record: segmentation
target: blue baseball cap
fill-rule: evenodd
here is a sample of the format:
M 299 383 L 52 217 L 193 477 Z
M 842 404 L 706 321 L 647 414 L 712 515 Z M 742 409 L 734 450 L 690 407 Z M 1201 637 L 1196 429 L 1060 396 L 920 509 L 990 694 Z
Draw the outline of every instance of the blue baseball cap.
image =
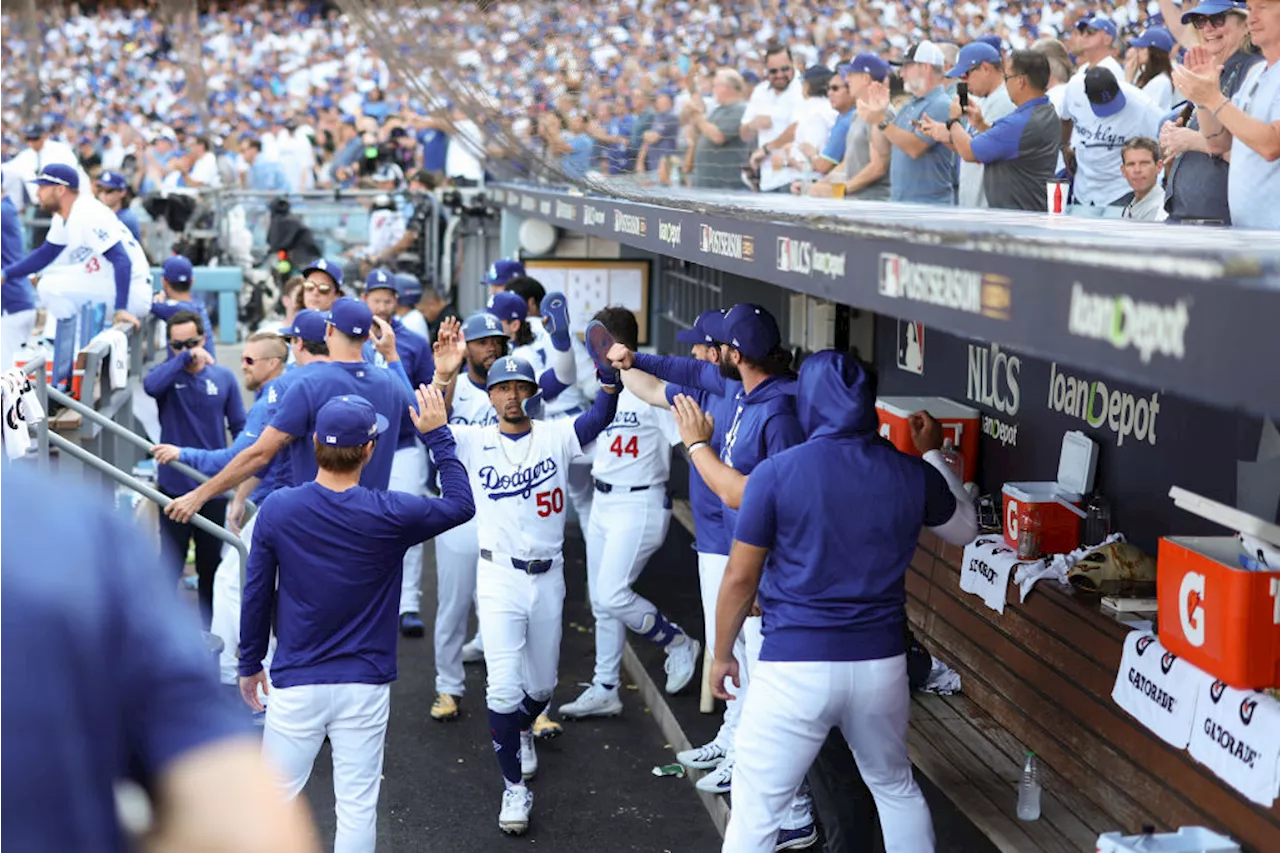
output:
M 316 415 L 315 438 L 324 446 L 345 447 L 361 446 L 375 439 L 387 430 L 389 423 L 386 417 L 376 412 L 371 402 L 360 395 L 342 395 L 331 399 L 321 406 Z
M 490 337 L 498 337 L 507 338 L 507 334 L 503 329 L 501 323 L 495 315 L 487 311 L 474 314 L 466 319 L 462 325 L 462 333 L 465 341 L 472 341 Z
M 1100 16 L 1093 16 L 1084 18 L 1077 22 L 1076 28 L 1081 31 L 1088 30 L 1105 32 L 1110 36 L 1112 40 L 1116 39 L 1118 33 L 1115 24 L 1107 18 Z
M 413 307 L 421 300 L 424 290 L 421 282 L 417 276 L 407 273 L 399 273 L 394 275 L 396 282 L 396 289 L 399 296 L 399 305 L 406 307 Z
M 303 269 L 301 273 L 305 279 L 311 272 L 318 271 L 326 274 L 332 279 L 336 286 L 341 287 L 343 280 L 343 268 L 340 262 L 323 258 L 319 258 Z
M 96 181 L 98 185 L 114 190 L 123 190 L 127 188 L 127 184 L 126 180 L 122 174 L 116 171 L 104 170 L 98 176 Z
M 839 65 L 837 69 L 838 73 L 843 76 L 855 73 L 868 73 L 873 79 L 881 82 L 887 79 L 890 71 L 889 63 L 874 54 L 865 52 L 856 55 L 847 63 Z
M 193 266 L 190 260 L 182 255 L 173 255 L 165 260 L 162 265 L 162 278 L 172 284 L 189 285 L 193 280 Z
M 341 297 L 336 300 L 328 313 L 328 322 L 341 332 L 353 337 L 363 337 L 368 335 L 373 323 L 373 316 L 370 308 L 362 301 L 349 297 Z
M 378 289 L 388 289 L 398 294 L 399 290 L 396 280 L 396 276 L 386 269 L 379 268 L 371 271 L 365 279 L 365 292 L 368 293 Z
M 1204 0 L 1198 5 L 1182 14 L 1181 19 L 1182 24 L 1190 24 L 1193 18 L 1212 15 L 1230 11 L 1246 12 L 1245 3 L 1240 0 Z
M 55 163 L 45 165 L 36 176 L 34 182 L 39 185 L 49 185 L 62 186 L 72 189 L 79 189 L 79 175 L 76 168 L 65 164 Z
M 482 282 L 487 285 L 494 286 L 504 285 L 513 278 L 525 275 L 525 267 L 520 261 L 509 259 L 499 259 L 490 266 Z
M 780 344 L 780 332 L 775 318 L 763 307 L 750 303 L 739 303 L 729 310 L 720 323 L 720 335 L 715 335 L 716 339 L 737 349 L 748 358 L 759 359 L 764 357 Z
M 975 41 L 964 46 L 959 52 L 956 64 L 945 76 L 949 78 L 960 78 L 976 67 L 984 63 L 992 64 L 1000 68 L 1002 61 L 999 51 L 987 43 L 980 41 Z
M 718 342 L 717 335 L 721 333 L 720 327 L 725 313 L 722 309 L 712 309 L 701 313 L 697 318 L 691 328 L 679 331 L 676 335 L 676 340 L 687 345 L 714 344 Z
M 997 51 L 1001 53 L 1004 49 L 1004 44 L 1003 40 L 999 35 L 993 34 L 985 34 L 974 40 L 977 42 L 984 43 L 989 45 Z
M 37 139 L 45 135 L 45 129 L 41 124 L 33 123 L 25 126 L 23 132 L 24 139 L 29 140 Z
M 1136 48 L 1154 47 L 1170 53 L 1176 42 L 1168 29 L 1158 26 L 1152 26 L 1136 38 L 1129 41 L 1129 46 Z
M 526 301 L 516 293 L 509 291 L 502 291 L 491 296 L 487 308 L 487 312 L 502 320 L 523 320 L 527 319 L 528 306 Z
M 1090 103 L 1090 108 L 1095 115 L 1101 118 L 1109 117 L 1121 111 L 1126 106 L 1126 98 L 1115 76 L 1109 69 L 1095 66 L 1086 71 L 1084 82 L 1085 93 Z
M 296 337 L 304 341 L 319 342 L 324 342 L 327 322 L 327 313 L 310 309 L 303 309 L 296 314 L 292 324 L 282 327 L 278 333 L 283 336 L 290 337 Z

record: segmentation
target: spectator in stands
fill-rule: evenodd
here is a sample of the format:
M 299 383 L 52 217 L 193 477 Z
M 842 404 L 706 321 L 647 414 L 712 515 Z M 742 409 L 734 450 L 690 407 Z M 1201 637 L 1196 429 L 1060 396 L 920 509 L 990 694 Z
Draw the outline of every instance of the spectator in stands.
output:
M 1016 110 L 980 133 L 971 136 L 960 120 L 961 109 L 957 100 L 946 123 L 939 123 L 928 117 L 922 118 L 922 128 L 933 138 L 952 147 L 965 163 L 976 162 L 984 164 L 983 180 L 985 199 L 991 208 L 1044 211 L 1046 205 L 1045 186 L 1055 173 L 1060 136 L 1060 121 L 1045 93 L 1049 80 L 1049 61 L 1043 54 L 1033 50 L 1019 50 L 1010 55 L 1003 77 Z
M 57 163 L 66 165 L 79 170 L 78 159 L 73 149 L 64 142 L 52 138 L 42 124 L 30 124 L 24 128 L 23 136 L 28 146 L 17 154 L 9 164 L 25 184 L 25 199 L 20 193 L 19 184 L 10 190 L 10 195 L 20 210 L 26 201 L 36 200 L 37 195 L 36 176 L 44 166 Z M 33 232 L 33 244 L 43 243 L 45 228 L 40 228 Z
M 1165 189 L 1169 223 L 1231 225 L 1228 203 L 1228 161 L 1210 152 L 1208 142 L 1199 131 L 1199 118 L 1189 101 L 1171 120 L 1164 121 L 1158 140 L 1167 164 Z M 1262 60 L 1261 55 L 1253 51 L 1248 40 L 1246 10 L 1235 0 L 1206 0 L 1180 16 L 1181 26 L 1175 29 L 1179 19 L 1166 13 L 1166 21 L 1175 34 L 1182 33 L 1195 47 L 1200 41 L 1215 61 L 1223 66 L 1219 78 L 1219 89 L 1226 98 L 1236 94 L 1252 66 Z
M 319 258 L 301 271 L 305 280 L 302 287 L 304 308 L 320 311 L 328 311 L 336 300 L 342 296 L 343 270 L 340 262 Z
M 262 141 L 259 137 L 250 136 L 240 140 L 239 153 L 247 167 L 242 177 L 244 187 L 248 190 L 283 194 L 291 192 L 292 188 L 284 172 L 278 162 L 268 160 L 262 156 Z
M 1280 104 L 1280 5 L 1272 0 L 1249 0 L 1249 34 L 1264 60 L 1250 69 L 1235 96 L 1228 98 L 1221 90 L 1222 66 L 1206 47 L 1193 47 L 1174 73 L 1174 84 L 1196 105 L 1201 130 L 1213 154 L 1231 156 L 1228 180 L 1228 198 L 1232 224 L 1240 227 L 1280 229 Z
M 320 849 L 305 804 L 283 804 L 272 770 L 261 757 L 261 748 L 214 681 L 197 626 L 148 551 L 145 532 L 125 523 L 98 491 L 21 466 L 8 465 L 2 478 L 3 540 L 4 707 L 2 736 L 5 746 L 3 843 L 13 851 L 134 850 L 120 821 L 116 787 L 125 778 L 145 786 L 156 814 L 145 849 L 201 851 L 205 853 L 311 853 Z M 50 565 L 50 546 L 57 547 L 56 571 Z
M 804 99 L 796 113 L 795 132 L 793 142 L 785 151 L 775 151 L 771 156 L 771 160 L 775 165 L 785 158 L 791 169 L 799 174 L 800 180 L 810 182 L 823 174 L 815 167 L 839 114 L 828 98 L 828 89 L 834 76 L 830 68 L 820 65 L 815 65 L 806 69 L 802 86 Z M 847 91 L 849 86 L 840 80 L 841 91 Z M 797 185 L 792 183 L 792 192 L 796 191 Z
M 748 164 L 759 173 L 759 190 L 763 192 L 788 191 L 791 182 L 796 176 L 786 165 L 785 152 L 794 139 L 796 119 L 803 100 L 803 93 L 791 51 L 784 44 L 774 42 L 768 45 L 765 52 L 765 68 L 766 80 L 758 84 L 751 93 L 744 112 L 739 133 L 744 142 L 756 145 Z M 780 165 L 775 165 L 772 155 L 776 149 L 783 159 Z
M 903 59 L 902 74 L 903 83 L 911 97 L 893 117 L 888 114 L 890 102 L 888 86 L 877 82 L 870 85 L 860 105 L 860 116 L 884 133 L 893 147 L 890 162 L 891 201 L 945 205 L 955 205 L 955 155 L 950 149 L 919 131 L 916 126 L 924 115 L 943 122 L 949 118 L 950 100 L 943 87 L 943 53 L 933 42 L 922 41 L 911 48 Z
M 862 200 L 888 200 L 890 196 L 889 168 L 892 146 L 883 132 L 865 119 L 866 106 L 857 106 L 874 82 L 885 83 L 889 78 L 889 64 L 872 53 L 862 53 L 854 57 L 852 61 L 839 67 L 840 76 L 847 87 L 847 92 L 832 92 L 832 99 L 837 102 L 843 93 L 855 107 L 847 126 L 842 149 L 837 137 L 840 122 L 835 126 L 821 157 L 820 168 L 838 153 L 842 151 L 842 160 L 826 173 L 826 177 L 812 186 L 809 194 L 817 196 L 831 195 L 836 184 L 843 182 L 845 197 L 856 197 Z
M 212 355 L 205 349 L 206 329 L 199 315 L 189 311 L 178 311 L 167 320 L 169 359 L 148 372 L 143 381 L 144 391 L 157 401 L 163 444 L 208 449 L 221 449 L 227 445 L 227 429 L 234 437 L 245 427 L 246 415 L 238 383 L 230 370 L 215 364 Z M 214 573 L 221 558 L 221 540 L 188 524 L 161 517 L 161 529 L 168 546 L 168 558 L 175 563 L 177 575 L 181 575 L 191 541 L 195 541 L 195 559 L 202 624 L 208 628 L 212 610 Z M 197 486 L 192 479 L 166 466 L 159 471 L 157 480 L 160 490 L 170 497 L 179 497 Z M 219 497 L 208 502 L 200 514 L 220 528 L 225 522 L 227 499 Z
M 140 224 L 137 216 L 126 204 L 129 187 L 124 175 L 116 171 L 104 170 L 99 173 L 94 185 L 94 193 L 96 198 L 113 211 L 138 242 L 142 243 Z
M 958 96 L 951 109 L 951 118 L 958 116 L 970 136 L 984 133 L 1000 120 L 1014 111 L 1015 106 L 1006 89 L 1004 63 L 998 50 L 986 42 L 976 41 L 960 50 L 955 67 L 945 76 L 965 82 L 968 88 L 967 106 L 960 104 Z M 957 204 L 962 207 L 989 207 L 983 180 L 984 160 L 965 158 L 962 153 L 960 165 Z
M 181 177 L 183 185 L 196 188 L 216 188 L 221 185 L 216 155 L 213 151 L 209 138 L 205 136 L 196 136 L 192 141 L 190 150 L 187 154 L 187 166 Z
M 1159 145 L 1152 138 L 1136 137 L 1126 141 L 1121 151 L 1123 175 L 1133 191 L 1120 199 L 1124 206 L 1121 218 L 1150 221 L 1164 221 L 1168 215 L 1164 209 L 1165 191 L 1159 184 L 1161 158 Z
M 694 147 L 693 155 L 692 186 L 705 189 L 731 189 L 741 187 L 741 169 L 747 165 L 749 145 L 741 136 L 742 120 L 746 110 L 744 98 L 746 84 L 739 73 L 730 69 L 721 69 L 714 76 L 713 93 L 716 106 L 709 114 L 702 98 L 691 98 L 686 105 L 682 120 L 690 130 Z
M 1038 39 L 1031 48 L 1045 55 L 1049 63 L 1050 71 L 1050 84 L 1046 94 L 1058 115 L 1061 115 L 1069 83 L 1073 74 L 1073 61 L 1066 47 L 1061 41 L 1051 38 Z M 1055 174 L 1066 175 L 1066 164 L 1062 151 L 1069 146 L 1064 140 L 1060 145 Z
M 1095 15 L 1080 19 L 1077 23 L 1075 45 L 1073 51 L 1082 60 L 1073 79 L 1081 80 L 1086 71 L 1095 68 L 1106 68 L 1119 80 L 1125 79 L 1124 69 L 1115 55 L 1117 35 L 1116 25 L 1109 19 L 1100 15 Z
M 581 180 L 592 168 L 591 158 L 593 147 L 593 140 L 587 135 L 585 122 L 581 114 L 575 110 L 570 112 L 563 123 L 558 114 L 552 111 L 545 112 L 540 119 L 540 132 L 546 142 L 548 154 L 557 158 L 559 171 L 570 179 Z
M 1120 149 L 1128 139 L 1136 137 L 1155 138 L 1164 115 L 1137 88 L 1123 82 L 1106 66 L 1090 68 L 1084 75 L 1083 85 L 1074 83 L 1069 87 L 1062 111 L 1063 139 L 1072 139 L 1072 146 L 1065 154 L 1068 167 L 1074 171 L 1073 197 L 1079 212 L 1097 216 L 1107 215 L 1106 208 L 1116 206 L 1129 189 L 1121 170 Z
M 211 333 L 214 327 L 210 320 L 204 300 L 193 298 L 194 268 L 190 260 L 183 255 L 174 255 L 164 261 L 161 268 L 161 290 L 155 297 L 150 309 L 150 313 L 166 323 L 178 311 L 188 311 L 196 314 L 201 320 L 202 328 Z
M 1137 38 L 1129 41 L 1130 50 L 1125 58 L 1125 80 L 1143 91 L 1156 107 L 1166 111 L 1171 108 L 1173 101 L 1172 67 L 1170 57 L 1175 41 L 1169 30 L 1163 27 L 1155 26 L 1148 29 Z
M 14 356 L 20 346 L 30 340 L 36 319 L 36 307 L 35 294 L 28 277 L 23 276 L 5 280 L 0 290 L 0 373 L 14 367 Z M 19 184 L 19 194 L 21 181 L 16 171 L 6 163 L 3 169 L 3 189 L 0 200 L 0 267 L 6 268 L 15 263 L 24 255 L 24 236 L 18 208 L 9 193 L 11 182 Z
M 662 90 L 654 98 L 653 115 L 648 128 L 640 135 L 641 143 L 637 157 L 637 171 L 646 172 L 659 172 L 665 167 L 668 171 L 671 166 L 671 161 L 676 155 L 680 121 L 673 108 L 673 97 L 670 90 Z M 662 183 L 669 183 L 669 172 L 659 176 Z
M 449 131 L 449 144 L 446 152 L 445 175 L 457 186 L 476 186 L 484 180 L 484 136 L 476 122 L 469 117 L 466 110 L 455 104 L 450 112 Z
M 591 160 L 597 169 L 609 175 L 618 175 L 633 171 L 635 162 L 636 150 L 628 148 L 635 119 L 631 115 L 617 113 L 612 102 L 605 100 L 598 103 L 595 120 L 587 124 L 586 132 L 596 144 Z

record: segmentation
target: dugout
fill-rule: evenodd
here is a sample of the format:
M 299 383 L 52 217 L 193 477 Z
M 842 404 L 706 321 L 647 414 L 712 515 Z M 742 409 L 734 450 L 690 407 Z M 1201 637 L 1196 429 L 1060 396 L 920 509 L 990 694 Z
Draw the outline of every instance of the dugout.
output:
M 979 410 L 978 482 L 984 493 L 998 493 L 1005 481 L 1053 479 L 1064 431 L 1081 430 L 1098 444 L 1097 488 L 1109 499 L 1114 527 L 1153 557 L 1161 535 L 1224 535 L 1223 529 L 1176 507 L 1167 495 L 1174 484 L 1273 521 L 1280 513 L 1280 458 L 1270 457 L 1271 419 L 1280 419 L 1280 242 L 1265 232 L 1199 229 L 1024 214 L 739 194 L 723 198 L 670 189 L 671 207 L 530 186 L 489 187 L 502 211 L 501 256 L 517 255 L 567 277 L 573 267 L 606 271 L 572 274 L 580 293 L 608 299 L 608 270 L 637 261 L 647 268 L 642 316 L 658 352 L 678 352 L 673 336 L 705 309 L 753 300 L 775 312 L 791 345 L 805 350 L 854 349 L 879 367 L 881 396 L 942 396 Z M 1002 614 L 959 588 L 961 551 L 924 535 L 907 577 L 909 618 L 926 646 L 961 672 L 964 696 L 1013 738 L 1035 750 L 1101 825 L 1136 833 L 1145 823 L 1163 829 L 1199 824 L 1227 832 L 1250 850 L 1280 850 L 1280 801 L 1264 807 L 1246 798 L 1184 751 L 1168 746 L 1111 700 L 1125 636 L 1132 630 L 1102 608 L 1100 598 L 1041 582 L 1023 602 L 1011 583 Z

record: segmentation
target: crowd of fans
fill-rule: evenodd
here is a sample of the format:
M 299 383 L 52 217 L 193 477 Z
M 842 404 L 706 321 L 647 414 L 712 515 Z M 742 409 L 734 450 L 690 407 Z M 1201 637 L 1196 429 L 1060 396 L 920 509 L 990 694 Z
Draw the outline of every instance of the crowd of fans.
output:
M 421 4 L 344 15 L 331 4 L 299 2 L 212 8 L 195 20 L 113 8 L 83 15 L 75 6 L 50 10 L 37 40 L 10 15 L 4 17 L 4 156 L 29 181 L 40 163 L 56 160 L 122 173 L 132 194 L 186 187 L 233 186 L 273 193 L 355 186 L 401 191 L 415 174 L 426 186 L 447 178 L 464 185 L 490 177 L 613 178 L 656 184 L 1038 210 L 1051 203 L 1054 179 L 1067 180 L 1071 213 L 1280 228 L 1280 212 L 1264 200 L 1280 184 L 1277 73 L 1268 71 L 1280 51 L 1280 8 L 1268 0 L 1105 2 L 1098 0 L 874 0 L 845 7 L 769 0 L 765 3 L 642 0 L 625 4 Z

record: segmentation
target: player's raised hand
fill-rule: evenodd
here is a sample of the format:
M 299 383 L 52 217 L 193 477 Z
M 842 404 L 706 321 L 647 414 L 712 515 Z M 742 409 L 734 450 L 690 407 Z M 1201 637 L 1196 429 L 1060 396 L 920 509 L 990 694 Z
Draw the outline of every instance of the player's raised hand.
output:
M 374 314 L 373 319 L 373 327 L 370 332 L 376 351 L 380 354 L 389 362 L 397 360 L 396 335 L 390 324 Z
M 725 684 L 726 677 L 731 679 L 734 687 L 740 689 L 739 668 L 737 661 L 731 657 L 727 660 L 721 660 L 717 655 L 712 664 L 710 679 L 710 685 L 713 695 L 717 698 L 727 701 L 736 698 L 735 694 L 730 694 Z
M 448 420 L 448 414 L 443 395 L 434 385 L 427 385 L 423 384 L 416 390 L 417 405 L 416 410 L 410 407 L 409 414 L 419 432 L 424 434 L 446 425 Z
M 633 368 L 635 354 L 623 344 L 619 343 L 610 348 L 606 354 L 607 358 L 616 370 L 625 370 Z
M 436 376 L 445 381 L 451 381 L 460 370 L 465 360 L 466 344 L 462 334 L 460 321 L 455 317 L 450 317 L 441 322 L 433 347 Z
M 671 409 L 683 441 L 687 447 L 699 442 L 709 442 L 714 432 L 714 417 L 703 411 L 694 399 L 684 394 L 677 394 L 673 399 Z

